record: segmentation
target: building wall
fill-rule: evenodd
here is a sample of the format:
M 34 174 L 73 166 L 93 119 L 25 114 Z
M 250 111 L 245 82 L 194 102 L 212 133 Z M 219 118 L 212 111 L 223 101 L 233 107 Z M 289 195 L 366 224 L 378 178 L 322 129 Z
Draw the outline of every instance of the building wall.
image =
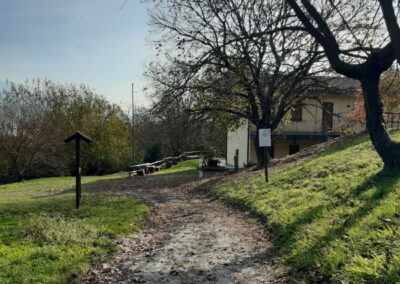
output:
M 242 168 L 248 163 L 248 145 L 249 141 L 248 136 L 248 121 L 243 121 L 242 125 L 238 129 L 234 130 L 229 130 L 227 136 L 227 165 L 234 166 L 234 157 L 236 149 L 240 150 L 239 151 L 239 167 Z
M 345 114 L 353 110 L 354 110 L 354 97 L 348 95 L 338 96 L 334 96 L 327 95 L 319 97 L 320 103 L 314 99 L 307 99 L 303 101 L 302 121 L 291 121 L 291 113 L 289 112 L 285 117 L 283 121 L 275 131 L 275 134 L 284 133 L 303 133 L 307 132 L 320 133 L 322 132 L 322 109 L 321 104 L 324 102 L 333 102 L 333 130 L 339 126 L 343 121 Z
M 302 140 L 298 140 L 294 141 L 288 140 L 280 140 L 274 142 L 274 159 L 280 159 L 285 157 L 289 155 L 289 146 L 292 145 L 299 145 L 299 151 L 311 146 L 321 143 L 321 141 L 315 140 L 316 141 Z M 250 145 L 249 150 L 250 150 L 249 159 L 249 163 L 255 164 L 257 163 L 257 159 L 256 148 L 253 142 L 255 140 L 248 140 L 250 141 Z
M 321 143 L 320 141 L 309 141 L 305 140 L 295 141 L 284 140 L 280 141 L 275 141 L 274 145 L 275 157 L 277 159 L 285 157 L 289 155 L 289 146 L 294 144 L 300 146 L 299 150 L 303 150 L 305 148 Z
M 249 163 L 256 164 L 257 164 L 257 155 L 256 151 L 255 140 L 251 139 L 249 139 Z
M 300 145 L 299 150 L 302 150 L 308 147 L 321 143 L 321 141 L 316 141 L 300 140 L 296 141 L 284 140 L 274 141 L 274 158 L 277 159 L 283 158 L 289 155 L 289 146 L 292 145 Z M 250 162 L 253 163 L 257 163 L 257 158 L 256 154 L 255 147 L 250 147 Z
M 332 102 L 334 115 L 333 118 L 333 132 L 342 123 L 347 113 L 354 110 L 355 106 L 355 101 L 353 96 L 347 95 L 337 96 L 329 95 L 319 96 L 319 101 L 312 99 L 303 100 L 302 121 L 291 121 L 291 113 L 289 112 L 273 134 L 282 134 L 289 133 L 294 134 L 299 133 L 322 133 L 322 109 L 321 104 L 324 102 Z M 257 163 L 257 158 L 254 140 L 250 139 L 248 133 L 256 131 L 256 126 L 245 121 L 237 130 L 228 132 L 227 151 L 227 164 L 233 166 L 234 162 L 233 158 L 236 149 L 239 149 L 239 166 L 243 167 L 244 164 L 253 163 Z M 285 140 L 278 140 L 274 142 L 274 158 L 283 158 L 289 154 L 289 145 L 298 144 L 301 150 L 307 147 L 321 143 L 321 141 L 314 141 L 299 140 L 295 141 Z

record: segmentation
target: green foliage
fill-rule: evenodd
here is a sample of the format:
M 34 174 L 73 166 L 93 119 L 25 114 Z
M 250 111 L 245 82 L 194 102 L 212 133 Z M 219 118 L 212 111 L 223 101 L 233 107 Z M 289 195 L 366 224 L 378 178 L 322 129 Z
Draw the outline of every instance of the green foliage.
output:
M 160 144 L 154 144 L 154 145 L 147 149 L 146 150 L 143 160 L 145 163 L 149 163 L 157 161 L 162 159 L 163 158 L 162 149 L 162 145 Z
M 185 152 L 201 149 L 206 149 L 220 156 L 226 151 L 226 126 L 225 121 L 219 121 L 216 115 L 214 116 L 200 117 L 188 111 L 190 106 L 180 101 L 174 101 L 174 103 L 166 105 L 156 101 L 150 110 L 143 108 L 139 109 L 136 113 L 135 120 L 135 151 L 136 161 L 139 163 L 144 161 L 145 153 L 149 151 L 149 147 L 157 144 L 161 144 L 162 152 L 163 156 L 178 156 Z
M 288 165 L 270 173 L 270 183 L 265 184 L 263 176 L 243 176 L 237 179 L 207 184 L 203 187 L 227 201 L 246 209 L 267 221 L 267 227 L 276 237 L 280 255 L 293 270 L 294 275 L 309 282 L 323 279 L 327 282 L 348 281 L 352 283 L 394 283 L 400 281 L 400 237 L 398 230 L 400 223 L 400 170 L 384 171 L 382 163 L 366 136 L 362 136 L 350 141 L 336 145 L 320 155 L 298 163 Z M 400 133 L 395 133 L 394 138 L 400 138 Z
M 76 131 L 80 131 L 90 136 L 94 141 L 89 145 L 83 145 L 82 158 L 82 170 L 84 174 L 105 174 L 122 170 L 131 162 L 132 153 L 131 132 L 131 125 L 129 119 L 119 106 L 110 103 L 103 97 L 96 94 L 89 88 L 83 85 L 79 86 L 71 85 L 59 85 L 46 80 L 42 82 L 38 80 L 21 84 L 11 84 L 11 89 L 0 94 L 0 145 L 0 156 L 6 165 L 1 165 L 6 172 L 0 176 L 0 182 L 7 182 L 38 177 L 65 175 L 73 172 L 74 162 L 74 145 L 65 145 L 63 140 Z
M 74 210 L 74 195 L 72 187 L 75 179 L 69 178 L 46 178 L 0 186 L 0 250 L 0 283 L 65 283 L 74 274 L 78 274 L 92 263 L 104 258 L 115 250 L 110 240 L 115 236 L 137 231 L 149 212 L 148 207 L 141 202 L 133 198 L 95 193 L 83 193 L 83 203 L 80 210 Z M 98 177 L 83 177 L 83 183 L 93 182 L 113 178 L 121 178 L 120 174 L 110 176 Z
M 193 147 L 193 151 L 200 151 L 205 154 L 204 155 L 205 158 L 210 158 L 215 157 L 215 150 L 212 146 L 205 144 L 198 144 Z

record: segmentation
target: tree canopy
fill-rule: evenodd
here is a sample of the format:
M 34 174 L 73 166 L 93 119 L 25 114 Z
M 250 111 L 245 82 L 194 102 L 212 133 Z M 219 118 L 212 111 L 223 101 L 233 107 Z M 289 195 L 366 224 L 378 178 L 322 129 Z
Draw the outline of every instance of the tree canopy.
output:
M 27 178 L 70 174 L 73 170 L 73 147 L 69 147 L 62 142 L 66 137 L 78 130 L 92 137 L 94 142 L 82 151 L 83 174 L 104 174 L 124 169 L 131 161 L 132 146 L 130 138 L 131 125 L 127 116 L 118 106 L 110 103 L 87 86 L 63 85 L 57 84 L 47 80 L 41 81 L 35 80 L 24 84 L 10 84 L 10 89 L 0 93 L 0 159 L 5 164 L 0 167 L 0 181 L 9 181 Z
M 236 118 L 247 119 L 259 128 L 268 128 L 275 129 L 292 106 L 308 96 L 307 90 L 312 86 L 322 84 L 318 75 L 327 71 L 321 61 L 323 57 L 319 50 L 317 41 L 305 31 L 302 26 L 291 13 L 289 7 L 276 0 L 260 1 L 249 0 L 201 1 L 168 0 L 156 1 L 150 15 L 151 19 L 150 24 L 156 35 L 152 39 L 159 53 L 159 60 L 150 64 L 146 74 L 151 79 L 154 95 L 161 105 L 172 104 L 180 98 L 191 98 L 191 109 L 198 113 L 224 112 Z

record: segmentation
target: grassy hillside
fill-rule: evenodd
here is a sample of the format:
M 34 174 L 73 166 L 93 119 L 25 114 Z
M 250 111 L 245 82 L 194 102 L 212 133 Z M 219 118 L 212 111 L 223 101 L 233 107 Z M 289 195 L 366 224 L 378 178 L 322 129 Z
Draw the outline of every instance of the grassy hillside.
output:
M 168 169 L 164 169 L 159 172 L 155 173 L 158 174 L 168 174 L 187 173 L 197 173 L 198 171 L 198 159 L 194 159 L 192 160 L 182 161 Z
M 88 267 L 91 262 L 107 256 L 114 248 L 110 241 L 110 237 L 139 230 L 140 225 L 149 212 L 149 208 L 136 199 L 125 197 L 83 192 L 82 206 L 80 210 L 74 210 L 74 178 L 68 177 L 52 178 L 40 179 L 0 186 L 0 283 L 64 283 L 73 275 Z M 106 179 L 125 177 L 126 173 L 100 177 L 83 177 L 83 183 L 95 182 Z
M 252 212 L 265 219 L 269 230 L 275 235 L 280 257 L 292 268 L 294 276 L 307 281 L 368 283 L 392 283 L 400 281 L 400 171 L 382 171 L 382 163 L 373 149 L 368 137 L 363 136 L 339 145 L 335 145 L 317 156 L 295 164 L 290 164 L 271 173 L 269 185 L 264 182 L 263 176 L 242 175 L 241 177 L 204 185 L 204 187 L 225 200 Z M 395 138 L 400 139 L 400 133 L 394 133 Z

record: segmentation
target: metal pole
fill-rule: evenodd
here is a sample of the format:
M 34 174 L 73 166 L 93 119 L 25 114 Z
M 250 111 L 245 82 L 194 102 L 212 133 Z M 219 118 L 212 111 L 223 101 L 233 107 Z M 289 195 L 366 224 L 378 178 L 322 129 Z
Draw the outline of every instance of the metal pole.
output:
M 268 170 L 268 164 L 269 160 L 268 153 L 268 147 L 265 147 L 265 181 L 267 182 L 269 181 Z
M 202 165 L 203 167 L 203 162 L 204 156 L 201 156 L 199 159 L 198 163 L 199 173 L 199 177 L 200 179 L 203 178 L 203 174 L 204 176 Z
M 239 170 L 239 150 L 237 149 L 235 150 L 234 161 L 234 168 L 235 172 L 238 172 Z
M 76 140 L 76 182 L 76 209 L 79 209 L 80 205 L 81 193 L 81 174 L 80 155 L 80 140 L 78 137 Z
M 134 121 L 135 123 L 134 117 L 135 113 L 134 104 L 134 83 L 132 83 L 132 136 L 133 154 L 133 161 L 134 165 L 136 163 L 135 158 L 135 128 Z

